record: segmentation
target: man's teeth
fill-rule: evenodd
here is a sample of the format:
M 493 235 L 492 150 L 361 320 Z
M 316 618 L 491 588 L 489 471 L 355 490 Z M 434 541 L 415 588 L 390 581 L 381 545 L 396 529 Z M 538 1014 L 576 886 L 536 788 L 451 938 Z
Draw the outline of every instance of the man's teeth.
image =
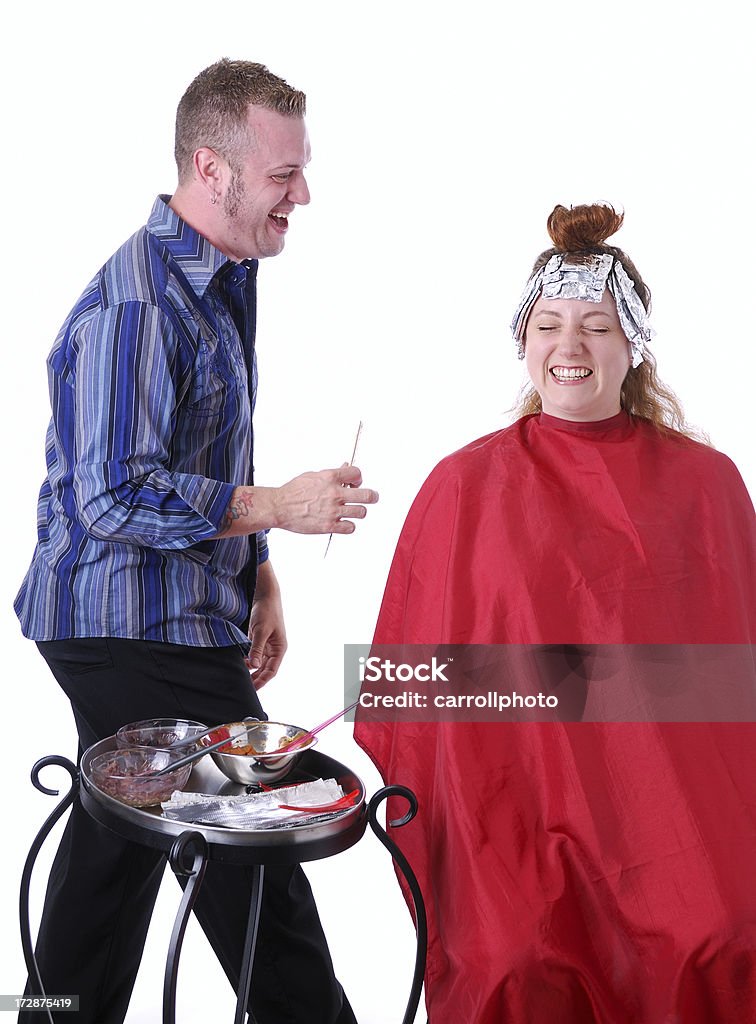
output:
M 572 368 L 556 367 L 551 369 L 551 373 L 559 380 L 568 380 L 585 378 L 593 372 L 589 369 L 585 368 Z
M 288 218 L 288 214 L 275 212 L 271 212 L 270 216 L 272 216 L 283 220 L 287 220 Z

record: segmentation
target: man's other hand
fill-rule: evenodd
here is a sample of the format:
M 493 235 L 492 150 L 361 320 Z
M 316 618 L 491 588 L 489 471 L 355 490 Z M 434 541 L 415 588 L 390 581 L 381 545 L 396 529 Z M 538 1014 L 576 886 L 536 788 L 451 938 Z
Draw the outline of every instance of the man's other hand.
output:
M 255 689 L 260 689 L 276 675 L 288 647 L 279 584 L 269 560 L 259 566 L 254 600 L 251 611 L 248 632 L 251 647 L 246 659 Z

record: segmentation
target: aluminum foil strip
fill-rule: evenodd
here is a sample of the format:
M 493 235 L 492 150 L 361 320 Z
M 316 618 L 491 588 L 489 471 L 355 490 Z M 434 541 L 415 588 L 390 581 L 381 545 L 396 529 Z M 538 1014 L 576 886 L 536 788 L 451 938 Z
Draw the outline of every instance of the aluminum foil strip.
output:
M 567 299 L 600 302 L 607 287 L 614 298 L 621 326 L 631 346 L 633 368 L 642 363 L 645 346 L 655 334 L 650 325 L 645 308 L 622 264 L 609 253 L 580 255 L 556 254 L 538 271 L 529 280 L 518 304 L 511 326 L 520 359 L 525 355 L 524 337 L 528 317 L 538 297 Z
M 334 779 L 312 781 L 260 793 L 223 796 L 182 792 L 173 793 L 171 800 L 162 804 L 163 816 L 171 820 L 245 829 L 289 828 L 301 825 L 310 825 L 339 816 L 343 811 L 320 813 L 293 812 L 281 809 L 280 804 L 291 804 L 317 807 L 337 800 L 344 795 L 342 788 Z

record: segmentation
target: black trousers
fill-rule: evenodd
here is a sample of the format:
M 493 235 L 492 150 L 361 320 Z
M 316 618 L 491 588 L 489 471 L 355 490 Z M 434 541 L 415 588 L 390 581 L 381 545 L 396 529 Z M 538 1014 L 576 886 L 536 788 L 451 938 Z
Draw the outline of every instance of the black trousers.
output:
M 94 821 L 76 800 L 51 870 L 36 948 L 41 977 L 47 993 L 80 995 L 80 1013 L 64 1013 L 63 1024 L 123 1024 L 166 861 L 162 853 L 124 840 Z M 157 717 L 183 717 L 212 725 L 249 716 L 265 717 L 239 647 L 199 648 L 146 641 L 98 638 L 46 642 L 37 644 L 55 677 L 71 701 L 82 751 L 128 722 Z M 265 868 L 262 908 L 249 1009 L 258 1024 L 356 1024 L 354 1014 L 336 978 L 309 884 L 300 867 L 270 867 Z M 194 911 L 234 989 L 238 983 L 251 888 L 251 869 L 210 861 Z M 39 1013 L 22 1013 L 18 1020 L 28 1024 L 48 1019 Z

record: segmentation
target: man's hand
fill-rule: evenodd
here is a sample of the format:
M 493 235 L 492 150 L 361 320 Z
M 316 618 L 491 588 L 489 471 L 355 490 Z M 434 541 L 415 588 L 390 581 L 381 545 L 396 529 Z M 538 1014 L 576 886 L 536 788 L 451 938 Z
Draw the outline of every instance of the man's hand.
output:
M 287 648 L 287 643 L 279 585 L 270 561 L 265 561 L 259 568 L 254 600 L 251 611 L 248 635 L 252 646 L 247 657 L 247 664 L 250 670 L 254 687 L 257 691 L 276 675 Z
M 365 518 L 367 511 L 365 505 L 377 503 L 379 497 L 377 492 L 360 486 L 362 482 L 361 472 L 357 467 L 345 464 L 338 469 L 304 473 L 277 489 L 274 505 L 274 513 L 278 527 L 297 533 L 308 534 L 353 533 L 356 525 L 348 520 Z
M 297 533 L 308 534 L 352 533 L 356 525 L 349 520 L 364 518 L 368 514 L 365 506 L 378 502 L 378 492 L 361 487 L 362 477 L 358 467 L 345 464 L 339 468 L 303 473 L 280 487 L 241 486 L 234 489 L 226 514 L 226 521 L 218 536 L 229 537 L 249 534 L 263 529 L 278 528 Z

